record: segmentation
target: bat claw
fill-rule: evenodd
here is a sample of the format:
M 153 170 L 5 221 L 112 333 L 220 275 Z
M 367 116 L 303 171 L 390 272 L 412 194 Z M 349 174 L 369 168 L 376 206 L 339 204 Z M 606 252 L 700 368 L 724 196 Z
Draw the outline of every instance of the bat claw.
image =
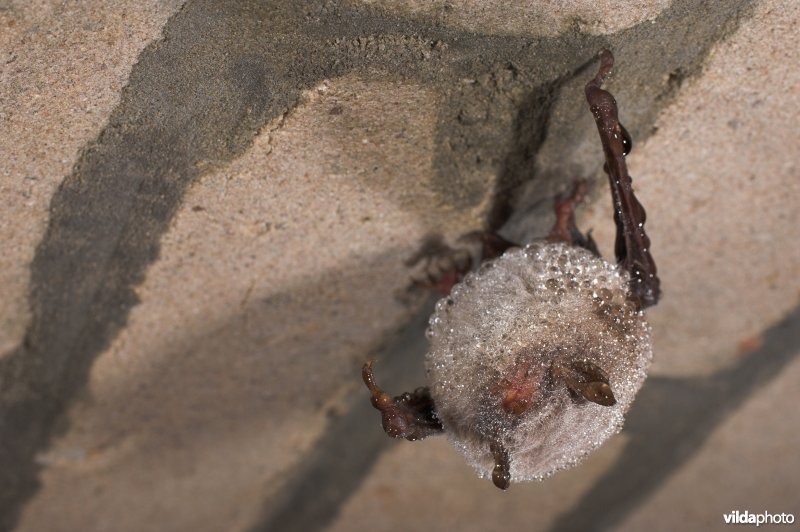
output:
M 492 473 L 492 480 L 495 486 L 502 490 L 507 490 L 510 485 L 510 480 L 511 476 L 510 471 L 510 458 L 507 450 L 497 441 L 490 442 L 490 449 L 494 457 L 495 463 Z

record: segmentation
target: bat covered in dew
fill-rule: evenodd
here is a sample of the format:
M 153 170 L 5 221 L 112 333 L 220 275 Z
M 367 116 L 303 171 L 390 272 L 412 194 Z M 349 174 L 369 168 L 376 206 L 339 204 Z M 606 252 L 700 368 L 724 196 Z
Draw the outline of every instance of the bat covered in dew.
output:
M 457 264 L 430 281 L 431 286 L 444 294 L 431 317 L 427 334 L 431 345 L 425 359 L 429 385 L 398 396 L 391 397 L 377 385 L 371 361 L 363 366 L 362 377 L 370 392 L 373 406 L 380 411 L 384 430 L 389 436 L 416 440 L 444 432 L 482 477 L 490 477 L 498 488 L 505 490 L 513 482 L 541 479 L 577 463 L 623 427 L 624 416 L 645 379 L 652 356 L 650 329 L 643 310 L 657 303 L 660 295 L 659 282 L 645 229 L 645 211 L 634 194 L 624 158 L 632 149 L 631 137 L 619 121 L 616 100 L 602 85 L 615 63 L 611 52 L 604 49 L 599 52 L 600 70 L 585 86 L 586 101 L 595 119 L 605 158 L 604 169 L 609 179 L 616 228 L 615 263 L 601 257 L 591 236 L 578 231 L 573 212 L 585 195 L 585 183 L 577 182 L 571 194 L 555 202 L 556 222 L 547 237 L 520 247 L 493 233 L 482 233 L 480 259 Z

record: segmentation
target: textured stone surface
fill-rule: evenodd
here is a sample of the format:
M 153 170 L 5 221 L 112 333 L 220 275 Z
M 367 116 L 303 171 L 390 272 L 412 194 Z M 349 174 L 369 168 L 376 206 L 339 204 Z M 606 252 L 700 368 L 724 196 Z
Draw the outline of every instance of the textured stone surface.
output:
M 662 516 L 682 511 L 686 526 L 716 526 L 722 508 L 751 503 L 751 510 L 800 512 L 795 499 L 798 465 L 785 455 L 798 430 L 786 408 L 795 398 L 796 309 L 784 328 L 763 333 L 798 306 L 799 286 L 797 157 L 800 86 L 792 42 L 798 30 L 798 7 L 777 1 L 731 2 L 716 10 L 693 0 L 640 4 L 620 14 L 603 2 L 570 2 L 543 13 L 539 2 L 510 13 L 507 3 L 329 2 L 221 3 L 193 0 L 186 3 L 11 3 L 0 7 L 0 149 L 3 157 L 0 291 L 0 529 L 20 517 L 18 530 L 418 529 L 424 527 L 464 530 L 668 527 Z M 628 160 L 647 219 L 666 296 L 650 313 L 655 344 L 655 369 L 631 411 L 627 428 L 578 468 L 501 494 L 488 482 L 479 480 L 443 438 L 414 444 L 386 439 L 357 379 L 361 361 L 377 355 L 376 373 L 393 394 L 421 384 L 428 305 L 406 290 L 413 271 L 403 262 L 425 245 L 489 225 L 516 239 L 532 239 L 548 229 L 552 196 L 580 176 L 597 177 L 592 204 L 580 214 L 580 226 L 593 228 L 607 258 L 613 233 L 597 138 L 581 93 L 592 54 L 603 44 L 613 48 L 620 68 L 609 83 L 636 144 Z M 741 470 L 725 471 L 725 487 L 711 471 L 736 461 L 763 466 L 758 489 Z M 699 504 L 713 491 L 713 506 Z
M 475 532 L 487 530 L 498 531 L 507 529 L 546 530 L 554 522 L 559 510 L 577 502 L 593 481 L 623 449 L 624 433 L 604 446 L 580 467 L 562 472 L 542 482 L 516 484 L 506 492 L 501 492 L 485 479 L 479 479 L 470 468 L 465 467 L 463 459 L 442 437 L 421 442 L 398 442 L 383 456 L 357 493 L 342 506 L 341 514 L 329 529 L 338 532 L 373 529 L 377 532 L 387 532 L 427 528 L 433 523 L 445 530 L 460 530 Z
M 488 31 L 492 33 L 531 33 L 541 35 L 557 35 L 575 28 L 593 34 L 607 34 L 628 28 L 636 24 L 654 21 L 661 12 L 671 4 L 671 0 L 639 1 L 627 2 L 622 9 L 617 2 L 589 0 L 578 0 L 523 2 L 469 0 L 457 2 L 445 0 L 360 0 L 365 4 L 425 18 L 440 19 L 443 23 L 476 31 Z
M 787 244 L 800 238 L 800 162 L 795 151 L 786 148 L 800 145 L 800 132 L 794 123 L 800 116 L 800 71 L 793 64 L 794 51 L 787 43 L 798 30 L 800 6 L 773 2 L 758 3 L 752 19 L 712 51 L 700 79 L 688 81 L 677 101 L 654 122 L 658 132 L 629 156 L 628 161 L 640 199 L 647 208 L 651 235 L 665 292 L 662 302 L 648 314 L 654 327 L 655 357 L 654 371 L 658 374 L 691 375 L 713 371 L 735 362 L 739 356 L 757 346 L 759 333 L 767 326 L 778 321 L 800 302 L 800 247 Z M 611 205 L 601 199 L 580 223 L 596 228 L 595 235 L 606 254 L 612 250 L 613 232 L 606 222 Z
M 398 86 L 347 78 L 324 83 L 306 95 L 306 103 L 258 138 L 246 155 L 202 179 L 187 194 L 183 208 L 162 241 L 164 250 L 137 293 L 140 300 L 125 329 L 94 365 L 87 392 L 91 396 L 72 411 L 73 429 L 39 459 L 49 465 L 43 493 L 28 509 L 31 531 L 60 519 L 66 530 L 84 527 L 85 506 L 68 522 L 75 494 L 58 486 L 78 485 L 101 531 L 129 506 L 125 493 L 133 492 L 152 512 L 136 526 L 154 530 L 193 527 L 220 529 L 258 506 L 242 508 L 242 497 L 265 486 L 277 486 L 328 424 L 325 415 L 343 393 L 352 393 L 357 366 L 394 324 L 403 320 L 410 310 L 394 296 L 409 283 L 404 260 L 432 227 L 416 210 L 432 212 L 434 197 L 417 177 L 427 175 L 431 160 L 422 156 L 409 166 L 395 159 L 402 153 L 430 154 L 434 128 L 431 95 L 415 85 Z M 376 112 L 398 101 L 404 102 L 404 110 L 392 115 Z M 381 193 L 391 181 L 405 184 L 390 195 Z M 373 146 L 392 143 L 394 150 L 381 152 Z M 452 215 L 455 227 L 471 223 Z M 225 498 L 220 496 L 220 485 L 227 485 Z
M 0 5 L 0 96 L 0 158 L 3 162 L 0 192 L 2 203 L 0 236 L 4 251 L 0 256 L 0 357 L 20 341 L 30 318 L 27 299 L 29 268 L 36 244 L 43 234 L 48 218 L 47 208 L 54 190 L 75 163 L 83 147 L 97 136 L 120 97 L 120 92 L 138 55 L 149 42 L 159 38 L 163 25 L 182 3 L 178 0 L 164 1 L 125 1 L 89 3 L 42 0 L 33 2 L 13 1 Z
M 710 435 L 700 451 L 671 477 L 664 484 L 654 496 L 634 512 L 620 525 L 619 530 L 673 530 L 677 527 L 700 528 L 707 530 L 727 530 L 732 525 L 725 525 L 722 516 L 735 510 L 771 514 L 792 513 L 797 520 L 800 461 L 796 450 L 800 444 L 800 435 L 797 430 L 800 420 L 797 409 L 785 399 L 796 396 L 797 380 L 800 376 L 800 360 L 794 352 L 794 359 L 769 386 L 755 392 L 752 398 Z M 772 530 L 792 528 L 786 524 L 758 527 Z M 683 509 L 679 515 L 672 515 L 676 508 Z

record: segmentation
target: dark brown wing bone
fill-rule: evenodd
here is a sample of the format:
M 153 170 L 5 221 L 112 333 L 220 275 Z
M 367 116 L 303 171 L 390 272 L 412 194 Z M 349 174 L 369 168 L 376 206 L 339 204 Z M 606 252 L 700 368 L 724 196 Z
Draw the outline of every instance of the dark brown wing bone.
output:
M 613 55 L 609 50 L 603 49 L 598 53 L 601 63 L 597 75 L 585 85 L 585 92 L 588 103 L 597 125 L 606 160 L 604 168 L 609 177 L 615 211 L 614 218 L 617 228 L 615 251 L 618 262 L 631 276 L 630 286 L 631 296 L 642 309 L 656 304 L 660 296 L 660 282 L 656 274 L 656 266 L 649 251 L 650 241 L 644 230 L 646 215 L 645 210 L 635 196 L 624 158 L 632 147 L 631 137 L 618 120 L 618 109 L 614 97 L 607 91 L 601 89 L 602 83 L 610 73 L 614 63 Z

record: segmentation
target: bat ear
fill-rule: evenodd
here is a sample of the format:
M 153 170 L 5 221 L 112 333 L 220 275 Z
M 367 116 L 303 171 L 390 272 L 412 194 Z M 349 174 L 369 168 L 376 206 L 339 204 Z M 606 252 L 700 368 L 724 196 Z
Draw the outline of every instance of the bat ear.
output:
M 609 384 L 602 382 L 592 382 L 581 385 L 578 391 L 584 398 L 590 401 L 603 406 L 612 406 L 616 404 L 616 400 Z
M 554 363 L 553 372 L 554 376 L 563 382 L 572 393 L 581 396 L 587 400 L 603 406 L 612 406 L 617 403 L 606 373 L 598 366 L 586 360 L 577 360 L 566 363 Z

